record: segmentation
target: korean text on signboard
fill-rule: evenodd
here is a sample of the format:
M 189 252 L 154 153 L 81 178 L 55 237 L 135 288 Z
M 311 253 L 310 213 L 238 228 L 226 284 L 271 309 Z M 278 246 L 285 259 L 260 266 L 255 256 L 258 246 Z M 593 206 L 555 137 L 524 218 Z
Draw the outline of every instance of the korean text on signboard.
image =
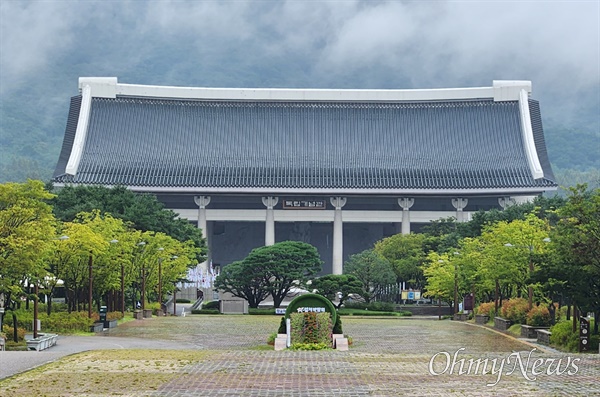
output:
M 324 200 L 306 200 L 284 199 L 283 202 L 283 208 L 286 209 L 326 209 L 326 204 Z

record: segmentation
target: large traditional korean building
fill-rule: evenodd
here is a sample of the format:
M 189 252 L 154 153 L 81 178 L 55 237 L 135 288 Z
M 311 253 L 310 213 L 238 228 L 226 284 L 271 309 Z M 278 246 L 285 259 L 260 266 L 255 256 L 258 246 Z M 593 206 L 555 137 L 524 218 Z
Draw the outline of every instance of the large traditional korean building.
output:
M 79 78 L 80 94 L 72 98 L 61 154 L 54 175 L 54 185 L 122 185 L 134 191 L 154 193 L 169 208 L 201 227 L 207 239 L 213 264 L 225 265 L 246 256 L 252 248 L 290 239 L 308 242 L 317 247 L 325 263 L 324 272 L 341 273 L 344 259 L 371 246 L 377 240 L 396 233 L 410 233 L 431 220 L 450 217 L 466 221 L 474 210 L 500 208 L 557 188 L 547 155 L 538 102 L 530 98 L 530 81 L 494 81 L 492 87 L 416 90 L 247 89 L 197 88 L 120 84 L 116 78 Z

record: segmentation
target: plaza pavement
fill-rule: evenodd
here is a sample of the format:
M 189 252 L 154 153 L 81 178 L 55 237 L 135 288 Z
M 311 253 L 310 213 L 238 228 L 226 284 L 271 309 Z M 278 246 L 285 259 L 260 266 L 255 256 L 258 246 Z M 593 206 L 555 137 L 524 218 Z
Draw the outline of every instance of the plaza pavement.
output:
M 45 362 L 68 356 L 34 371 L 14 376 L 0 382 L 0 395 L 26 395 L 36 389 L 31 386 L 49 378 L 79 378 L 78 389 L 65 390 L 59 381 L 43 389 L 44 394 L 65 396 L 76 395 L 96 396 L 117 394 L 113 390 L 94 387 L 83 381 L 92 371 L 102 379 L 116 379 L 128 367 L 122 357 L 110 361 L 111 350 L 101 357 L 70 356 L 79 351 L 101 349 L 162 349 L 161 361 L 174 351 L 199 352 L 201 357 L 178 361 L 168 369 L 158 363 L 149 363 L 143 368 L 144 376 L 160 378 L 150 386 L 134 382 L 119 389 L 118 394 L 129 396 L 433 396 L 600 396 L 600 355 L 565 354 L 521 341 L 478 326 L 458 322 L 410 318 L 362 318 L 342 317 L 345 332 L 353 338 L 354 343 L 349 352 L 325 351 L 276 351 L 263 349 L 267 336 L 278 328 L 279 317 L 265 316 L 188 316 L 159 318 L 128 322 L 101 336 L 60 338 L 57 346 L 42 352 L 0 352 L 0 377 L 8 376 L 2 368 L 16 367 L 18 372 Z M 436 373 L 443 373 L 446 357 L 451 357 L 458 351 L 458 359 L 488 359 L 488 363 L 506 363 L 503 371 L 485 375 L 465 367 L 460 375 L 460 360 L 451 371 L 438 375 L 430 374 L 430 364 Z M 535 376 L 530 372 L 534 360 L 542 360 L 543 373 Z M 516 361 L 515 352 L 520 352 L 526 376 L 536 380 L 527 380 Z M 559 372 L 569 368 L 573 374 L 546 374 L 549 361 L 550 373 L 555 371 L 559 359 Z M 572 364 L 578 358 L 576 371 Z M 20 367 L 15 362 L 27 363 Z

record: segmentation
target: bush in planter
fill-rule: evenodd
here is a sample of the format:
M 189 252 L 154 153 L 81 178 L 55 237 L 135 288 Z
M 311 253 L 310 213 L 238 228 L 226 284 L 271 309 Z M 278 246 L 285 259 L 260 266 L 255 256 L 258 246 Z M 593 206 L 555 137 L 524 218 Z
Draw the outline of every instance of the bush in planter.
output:
M 501 309 L 501 313 L 502 317 L 509 320 L 514 323 L 520 324 L 524 324 L 526 321 L 528 309 L 528 301 L 523 298 L 514 298 L 504 302 Z
M 495 317 L 495 302 L 493 301 L 491 302 L 482 303 L 477 307 L 476 314 L 485 315 L 489 316 L 491 318 Z
M 534 326 L 549 326 L 551 323 L 551 318 L 550 313 L 547 307 L 541 305 L 539 306 L 533 306 L 531 310 L 527 314 L 527 325 Z
M 318 313 L 308 312 L 306 313 L 292 313 L 290 317 L 291 319 L 291 339 L 292 343 L 324 343 L 331 347 L 331 336 L 333 327 L 330 313 Z
M 108 312 L 106 316 L 107 321 L 117 320 L 121 320 L 123 318 L 123 314 L 119 311 L 111 311 L 113 312 Z

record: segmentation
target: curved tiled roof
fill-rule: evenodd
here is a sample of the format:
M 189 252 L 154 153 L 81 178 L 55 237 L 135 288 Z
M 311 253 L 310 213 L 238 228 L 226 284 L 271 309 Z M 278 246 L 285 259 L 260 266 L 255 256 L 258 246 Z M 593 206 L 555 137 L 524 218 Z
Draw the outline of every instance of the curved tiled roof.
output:
M 530 100 L 535 143 L 546 177 L 534 180 L 528 164 L 521 131 L 518 101 L 477 100 L 400 103 L 367 103 L 353 102 L 182 100 L 119 97 L 115 98 L 93 98 L 84 149 L 75 175 L 64 174 L 64 165 L 70 154 L 70 146 L 66 142 L 55 174 L 55 182 L 173 188 L 208 188 L 321 189 L 392 190 L 437 189 L 513 189 L 536 188 L 542 191 L 556 186 L 547 158 L 537 103 Z M 76 126 L 68 125 L 64 141 L 72 142 Z M 78 101 L 72 101 L 72 108 L 77 106 Z

